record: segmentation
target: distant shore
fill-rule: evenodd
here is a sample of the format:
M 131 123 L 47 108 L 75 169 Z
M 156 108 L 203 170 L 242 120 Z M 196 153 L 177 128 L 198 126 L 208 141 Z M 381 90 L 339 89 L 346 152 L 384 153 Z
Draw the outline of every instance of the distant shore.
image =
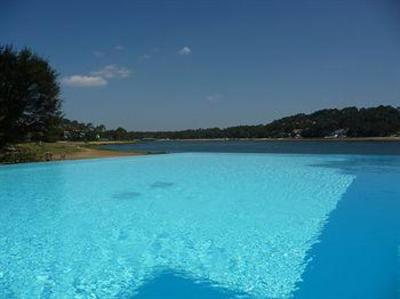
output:
M 204 139 L 206 138 L 200 139 L 166 139 L 140 140 L 136 141 L 126 142 L 125 143 L 149 142 L 166 141 L 183 141 L 181 142 L 188 141 L 193 142 L 197 141 L 201 142 L 212 141 L 286 141 L 307 142 L 311 142 L 315 141 L 320 142 L 355 142 L 359 141 L 366 142 L 364 141 L 377 142 L 400 142 L 400 137 L 346 137 L 344 138 L 218 138 Z

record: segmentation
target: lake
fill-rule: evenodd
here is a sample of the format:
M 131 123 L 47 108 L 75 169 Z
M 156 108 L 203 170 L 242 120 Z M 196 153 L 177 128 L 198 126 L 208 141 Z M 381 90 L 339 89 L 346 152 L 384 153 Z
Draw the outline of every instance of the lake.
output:
M 211 152 L 244 153 L 291 153 L 314 154 L 348 154 L 371 155 L 400 155 L 400 141 L 375 142 L 369 141 L 341 141 L 337 140 L 321 141 L 305 141 L 299 140 L 291 141 L 285 140 L 277 141 L 272 141 L 160 141 L 144 142 L 132 144 L 114 144 L 102 146 L 105 148 L 124 151 L 139 151 L 155 153 L 163 152 L 168 153 L 195 152 Z

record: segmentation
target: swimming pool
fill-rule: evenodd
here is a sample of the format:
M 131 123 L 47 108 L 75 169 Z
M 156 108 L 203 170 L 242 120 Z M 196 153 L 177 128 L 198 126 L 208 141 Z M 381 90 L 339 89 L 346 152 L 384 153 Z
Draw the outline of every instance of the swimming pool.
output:
M 0 166 L 0 298 L 291 298 L 395 298 L 399 295 L 400 209 L 400 156 L 321 155 L 233 153 L 181 153 L 137 157 Z

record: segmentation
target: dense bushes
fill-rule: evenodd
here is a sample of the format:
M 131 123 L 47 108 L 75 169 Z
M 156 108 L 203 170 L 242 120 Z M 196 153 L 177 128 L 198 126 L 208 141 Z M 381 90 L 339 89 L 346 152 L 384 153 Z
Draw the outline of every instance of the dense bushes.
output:
M 0 152 L 0 163 L 18 163 L 35 161 L 39 161 L 43 160 L 43 158 L 41 152 L 36 150 L 29 147 L 22 147 L 16 146 L 18 147 L 9 147 Z

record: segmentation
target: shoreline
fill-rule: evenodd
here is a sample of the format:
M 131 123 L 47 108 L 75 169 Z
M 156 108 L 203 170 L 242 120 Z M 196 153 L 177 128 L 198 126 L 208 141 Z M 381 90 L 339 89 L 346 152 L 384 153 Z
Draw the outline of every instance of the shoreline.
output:
M 192 142 L 223 141 L 227 142 L 232 141 L 269 141 L 273 142 L 278 141 L 284 141 L 307 142 L 363 142 L 367 141 L 372 142 L 400 142 L 400 137 L 347 137 L 345 138 L 212 138 L 208 139 L 204 138 L 200 139 L 164 139 L 142 140 L 137 140 L 130 142 L 125 142 L 125 144 L 139 143 L 152 142 L 171 142 L 176 141 L 183 142 L 188 141 Z M 113 144 L 112 142 L 107 144 Z
M 65 156 L 59 155 L 61 154 L 53 155 L 51 161 L 74 160 L 90 159 L 103 158 L 119 157 L 134 156 L 138 156 L 145 155 L 145 153 L 133 152 L 127 152 L 108 150 L 104 150 L 93 148 L 82 148 L 82 150 L 78 152 L 73 153 L 65 154 Z
M 44 143 L 26 143 L 13 145 L 3 152 L 0 152 L 0 164 L 11 164 L 31 162 L 45 162 L 54 161 L 73 160 L 90 159 L 103 158 L 120 157 L 146 155 L 146 152 L 121 151 L 98 148 L 102 145 L 111 144 L 130 144 L 135 142 L 128 142 L 124 141 L 122 142 L 66 142 Z

